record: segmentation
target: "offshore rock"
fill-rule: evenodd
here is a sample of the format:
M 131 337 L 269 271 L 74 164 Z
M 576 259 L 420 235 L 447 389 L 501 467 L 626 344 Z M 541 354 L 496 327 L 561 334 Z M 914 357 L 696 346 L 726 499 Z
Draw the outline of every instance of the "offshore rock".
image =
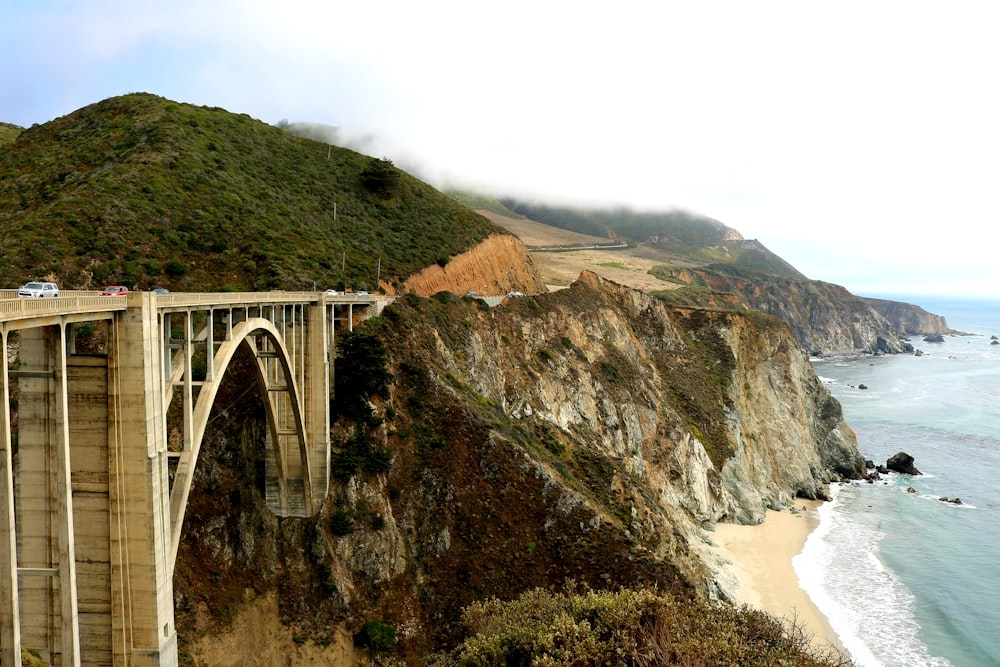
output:
M 899 452 L 891 456 L 887 461 L 886 466 L 889 470 L 903 474 L 916 475 L 923 475 L 914 465 L 914 458 L 904 452 Z

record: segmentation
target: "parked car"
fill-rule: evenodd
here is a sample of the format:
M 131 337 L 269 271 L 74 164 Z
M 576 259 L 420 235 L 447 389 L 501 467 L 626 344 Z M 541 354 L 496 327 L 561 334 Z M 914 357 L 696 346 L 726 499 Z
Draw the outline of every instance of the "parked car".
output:
M 129 293 L 129 289 L 124 286 L 108 286 L 101 292 L 100 296 L 125 296 Z
M 164 288 L 155 288 L 152 290 L 154 294 L 159 295 L 167 295 L 170 293 L 168 289 Z
M 323 293 L 327 296 L 338 296 L 339 294 L 340 293 L 336 290 L 332 289 L 328 289 Z
M 58 286 L 54 283 L 50 282 L 28 282 L 18 290 L 17 297 L 33 298 L 58 297 L 60 293 Z

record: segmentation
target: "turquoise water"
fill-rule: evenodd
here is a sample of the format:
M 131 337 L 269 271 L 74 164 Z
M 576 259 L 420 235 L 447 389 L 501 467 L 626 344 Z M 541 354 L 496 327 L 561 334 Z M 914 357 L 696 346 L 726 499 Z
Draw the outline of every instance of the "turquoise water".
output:
M 926 354 L 815 360 L 814 369 L 841 404 L 865 457 L 882 465 L 891 454 L 905 450 L 923 476 L 888 475 L 882 483 L 835 485 L 834 500 L 820 508 L 820 525 L 794 563 L 800 582 L 827 617 L 857 664 L 868 666 L 1000 666 L 1000 458 L 1000 345 L 992 345 L 991 335 L 1000 336 L 1000 304 L 933 298 L 895 297 L 946 317 L 950 327 L 975 335 L 945 337 L 945 343 L 928 343 L 917 337 L 910 342 Z M 940 502 L 940 497 L 961 498 L 962 505 Z

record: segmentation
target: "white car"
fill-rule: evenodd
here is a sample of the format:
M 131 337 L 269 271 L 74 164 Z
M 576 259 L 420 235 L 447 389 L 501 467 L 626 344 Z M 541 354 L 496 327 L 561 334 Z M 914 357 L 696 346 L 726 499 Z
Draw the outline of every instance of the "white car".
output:
M 358 296 L 369 296 L 369 294 L 367 291 L 363 290 L 359 290 L 356 294 Z
M 28 282 L 18 290 L 17 297 L 31 298 L 58 297 L 60 293 L 58 286 L 54 283 L 50 282 Z
M 326 289 L 324 293 L 325 296 L 338 296 L 339 294 L 340 293 L 336 290 L 332 289 Z

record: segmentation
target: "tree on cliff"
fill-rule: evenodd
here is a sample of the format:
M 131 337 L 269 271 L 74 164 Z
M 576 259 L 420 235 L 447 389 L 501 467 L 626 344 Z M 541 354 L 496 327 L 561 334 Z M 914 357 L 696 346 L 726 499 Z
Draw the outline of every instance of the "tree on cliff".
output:
M 386 366 L 386 352 L 383 342 L 378 336 L 362 331 L 351 331 L 339 334 L 335 364 L 334 400 L 331 407 L 334 413 L 363 419 L 368 413 L 367 400 L 370 396 L 383 393 L 392 377 Z

